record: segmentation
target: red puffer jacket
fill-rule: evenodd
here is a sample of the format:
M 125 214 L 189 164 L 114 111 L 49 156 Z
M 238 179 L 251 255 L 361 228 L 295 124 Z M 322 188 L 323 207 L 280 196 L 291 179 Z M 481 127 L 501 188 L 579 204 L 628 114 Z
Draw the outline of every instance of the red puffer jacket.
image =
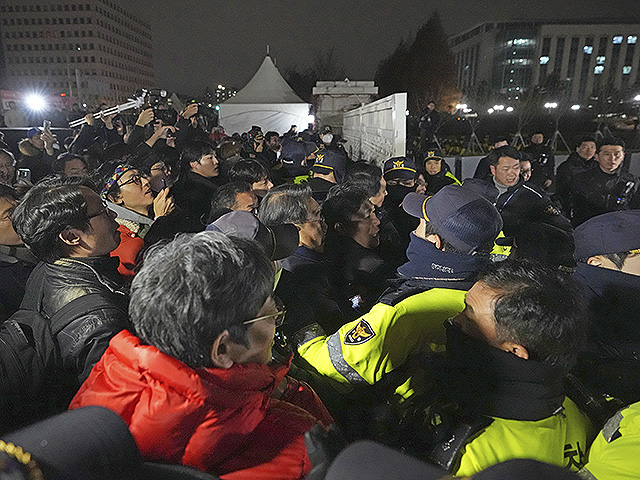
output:
M 323 404 L 308 385 L 292 380 L 279 400 L 269 396 L 288 371 L 286 366 L 272 367 L 260 364 L 237 364 L 229 369 L 192 369 L 176 359 L 164 354 L 154 347 L 140 344 L 139 339 L 127 331 L 122 331 L 112 339 L 108 348 L 72 401 L 70 409 L 91 405 L 104 406 L 116 412 L 126 421 L 144 457 L 153 461 L 184 464 L 219 475 L 226 479 L 303 479 L 311 467 L 302 435 L 318 422 L 327 425 L 333 421 Z

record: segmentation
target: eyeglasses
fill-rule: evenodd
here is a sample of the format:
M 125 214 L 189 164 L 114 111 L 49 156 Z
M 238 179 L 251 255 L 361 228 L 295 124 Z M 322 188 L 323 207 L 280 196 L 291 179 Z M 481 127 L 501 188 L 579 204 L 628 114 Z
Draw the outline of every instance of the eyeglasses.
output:
M 110 215 L 110 211 L 106 203 L 102 201 L 102 209 L 97 213 L 89 215 L 88 216 L 89 219 L 100 216 L 104 215 L 108 216 Z
M 266 319 L 275 318 L 275 324 L 276 328 L 277 328 L 283 325 L 286 313 L 283 302 L 277 297 L 273 297 L 276 304 L 277 312 L 252 319 L 242 322 L 243 325 L 251 324 Z
M 131 178 L 123 183 L 117 183 L 120 188 L 126 185 L 133 183 L 139 186 L 142 186 L 142 181 L 143 177 L 139 174 L 135 174 L 131 176 Z

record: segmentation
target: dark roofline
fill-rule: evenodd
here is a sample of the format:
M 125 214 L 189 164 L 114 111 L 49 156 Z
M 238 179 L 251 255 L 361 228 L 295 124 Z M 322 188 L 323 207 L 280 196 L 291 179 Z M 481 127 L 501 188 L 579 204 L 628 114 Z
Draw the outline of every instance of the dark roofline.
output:
M 531 20 L 519 19 L 504 21 L 486 21 L 475 25 L 459 33 L 449 36 L 449 40 L 450 42 L 456 38 L 472 31 L 477 28 L 488 24 L 503 25 L 526 25 L 531 26 L 554 25 L 601 25 L 624 24 L 632 25 L 637 23 L 640 28 L 640 16 L 636 19 L 610 19 L 594 21 L 577 20 L 573 19 L 557 20 Z

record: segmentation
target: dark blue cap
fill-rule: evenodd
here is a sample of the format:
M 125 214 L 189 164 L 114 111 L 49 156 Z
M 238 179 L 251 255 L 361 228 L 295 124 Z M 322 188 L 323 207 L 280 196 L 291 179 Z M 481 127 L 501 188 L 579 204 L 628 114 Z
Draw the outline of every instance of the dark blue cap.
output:
M 415 178 L 417 172 L 415 160 L 405 157 L 393 157 L 384 162 L 384 176 L 385 180 L 402 178 L 403 179 L 411 179 Z
M 481 196 L 470 190 L 457 185 L 447 185 L 432 197 L 414 193 L 407 194 L 402 205 L 404 210 L 409 214 L 417 218 L 423 218 L 431 224 L 439 235 L 461 252 L 470 254 L 493 243 L 502 228 L 503 223 L 500 215 L 493 204 Z
M 322 174 L 329 174 L 333 171 L 336 183 L 341 183 L 346 173 L 346 158 L 339 153 L 331 149 L 321 149 L 316 152 L 316 159 L 314 164 L 312 167 L 312 171 Z
M 575 246 L 574 259 L 579 260 L 585 260 L 592 256 L 625 252 L 640 249 L 640 210 L 629 210 L 606 213 L 592 218 L 577 227 L 574 232 Z

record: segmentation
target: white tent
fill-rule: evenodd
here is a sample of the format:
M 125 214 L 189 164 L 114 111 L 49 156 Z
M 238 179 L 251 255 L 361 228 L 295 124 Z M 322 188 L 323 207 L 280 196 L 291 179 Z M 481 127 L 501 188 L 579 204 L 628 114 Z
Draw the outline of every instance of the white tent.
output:
M 272 130 L 282 134 L 289 130 L 292 125 L 298 125 L 299 132 L 308 126 L 309 104 L 298 97 L 279 72 L 268 54 L 259 69 L 245 87 L 233 97 L 220 104 L 219 118 L 220 124 L 224 127 L 227 134 L 240 133 L 247 131 L 254 125 L 260 126 L 264 132 Z

